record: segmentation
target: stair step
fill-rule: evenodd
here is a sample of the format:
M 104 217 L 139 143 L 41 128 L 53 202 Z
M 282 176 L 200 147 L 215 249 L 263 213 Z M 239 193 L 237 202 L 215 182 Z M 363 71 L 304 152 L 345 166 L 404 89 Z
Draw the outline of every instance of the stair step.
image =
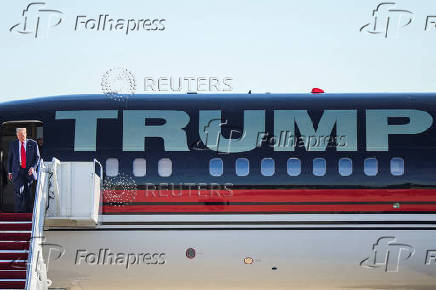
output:
M 26 270 L 0 270 L 0 279 L 26 279 Z
M 26 268 L 27 262 L 19 262 L 11 261 L 9 262 L 0 262 L 0 270 L 26 270 Z
M 25 287 L 25 281 L 0 281 L 0 289 L 24 289 Z
M 32 231 L 32 213 L 0 213 L 0 231 L 12 231 L 10 232 L 0 232 L 0 251 L 16 250 L 21 251 L 29 249 L 29 241 L 32 233 L 20 232 L 17 231 Z M 0 289 L 25 289 L 25 284 L 28 253 L 26 252 L 0 252 L 0 260 L 11 260 L 9 261 L 0 262 Z
M 32 213 L 0 213 L 0 221 L 32 221 Z
M 1 223 L 0 221 L 0 231 L 30 231 L 32 228 L 32 224 L 31 222 L 25 223 Z
M 29 248 L 29 242 L 0 242 L 0 250 L 28 250 Z
M 0 260 L 26 260 L 27 262 L 28 257 L 28 253 L 22 252 L 12 252 L 8 253 L 0 253 Z
M 0 233 L 0 241 L 29 241 L 30 239 L 31 234 L 29 233 Z

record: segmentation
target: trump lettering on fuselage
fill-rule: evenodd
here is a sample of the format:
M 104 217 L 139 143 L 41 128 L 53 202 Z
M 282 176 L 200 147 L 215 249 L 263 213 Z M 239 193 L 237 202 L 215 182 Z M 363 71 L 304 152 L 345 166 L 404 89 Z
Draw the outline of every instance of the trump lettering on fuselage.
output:
M 225 124 L 220 110 L 198 110 L 198 137 L 209 150 L 220 152 L 235 153 L 251 151 L 263 143 L 259 141 L 259 136 L 269 134 L 279 139 L 292 137 L 296 135 L 296 127 L 301 136 L 311 136 L 318 138 L 329 136 L 341 137 L 344 142 L 336 146 L 336 151 L 357 151 L 357 131 L 358 125 L 357 110 L 324 110 L 318 123 L 314 124 L 307 110 L 274 110 L 274 132 L 265 132 L 265 110 L 241 110 L 240 117 L 243 121 L 243 128 L 239 138 L 225 138 L 222 133 L 222 125 Z M 165 151 L 189 151 L 186 127 L 192 119 L 187 112 L 180 110 L 123 110 L 122 151 L 147 151 L 147 137 L 162 138 Z M 389 135 L 398 134 L 418 134 L 424 132 L 433 125 L 433 117 L 426 111 L 411 109 L 367 109 L 365 113 L 366 142 L 365 147 L 367 151 L 389 151 Z M 97 120 L 112 119 L 119 119 L 118 110 L 78 110 L 76 111 L 56 111 L 56 120 L 71 120 L 75 122 L 74 143 L 74 151 L 96 151 L 97 125 Z M 278 141 L 278 146 L 274 146 L 274 151 L 295 151 L 295 142 Z M 326 151 L 327 143 L 318 146 L 309 146 L 310 138 L 303 139 L 305 150 L 312 151 Z M 405 118 L 409 121 L 404 124 L 390 124 L 389 118 Z M 145 119 L 163 119 L 163 124 L 157 125 L 147 125 Z

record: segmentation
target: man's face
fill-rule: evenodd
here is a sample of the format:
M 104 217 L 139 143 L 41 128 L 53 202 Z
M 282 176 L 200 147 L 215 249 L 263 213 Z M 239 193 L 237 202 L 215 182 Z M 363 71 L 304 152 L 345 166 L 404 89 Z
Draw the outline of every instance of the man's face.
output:
M 26 130 L 20 130 L 15 134 L 17 134 L 17 138 L 22 142 L 26 140 L 27 134 Z

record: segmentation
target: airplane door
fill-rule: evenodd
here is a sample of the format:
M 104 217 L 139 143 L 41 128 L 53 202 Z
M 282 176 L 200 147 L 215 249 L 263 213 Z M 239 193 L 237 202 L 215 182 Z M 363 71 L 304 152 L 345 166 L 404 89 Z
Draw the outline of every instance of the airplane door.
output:
M 15 194 L 13 184 L 8 179 L 8 161 L 9 143 L 17 138 L 16 135 L 16 128 L 27 128 L 27 138 L 32 139 L 36 141 L 43 138 L 42 129 L 43 129 L 43 125 L 42 121 L 30 120 L 28 121 L 10 121 L 2 123 L 0 130 L 0 212 L 13 212 L 15 204 Z

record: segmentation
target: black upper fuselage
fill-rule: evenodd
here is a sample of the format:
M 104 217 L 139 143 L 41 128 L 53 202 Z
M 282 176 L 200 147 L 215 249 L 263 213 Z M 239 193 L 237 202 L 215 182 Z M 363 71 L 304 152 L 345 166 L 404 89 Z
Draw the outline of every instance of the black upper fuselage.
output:
M 137 95 L 121 98 L 116 98 L 103 95 L 78 95 L 41 98 L 0 103 L 0 121 L 38 120 L 44 123 L 44 151 L 41 156 L 46 160 L 56 157 L 62 161 L 89 161 L 95 158 L 103 163 L 109 158 L 119 159 L 119 173 L 133 179 L 136 184 L 155 183 L 231 183 L 238 186 L 281 187 L 427 187 L 436 186 L 436 133 L 433 121 L 436 116 L 436 94 L 404 94 L 356 94 L 284 95 L 268 94 L 236 95 L 232 94 L 220 95 Z M 227 144 L 217 151 L 216 141 L 205 141 L 205 137 L 215 139 L 216 128 L 220 128 L 224 141 L 248 138 L 256 133 L 256 145 L 251 141 Z M 132 163 L 135 158 L 144 158 L 146 162 L 146 175 L 141 177 L 133 175 Z M 378 162 L 378 172 L 374 177 L 364 174 L 364 160 L 368 158 L 376 158 Z M 235 161 L 239 158 L 246 158 L 249 162 L 249 173 L 244 177 L 235 174 Z M 338 162 L 340 158 L 350 158 L 352 162 L 352 173 L 346 177 L 338 173 Z M 301 162 L 301 174 L 293 176 L 288 175 L 287 164 L 289 158 L 298 158 Z M 163 157 L 172 161 L 172 172 L 170 176 L 159 176 L 158 163 Z M 275 170 L 271 176 L 261 175 L 261 163 L 264 158 L 273 158 Z M 313 162 L 314 158 L 323 158 L 326 162 L 325 176 L 313 175 Z M 398 176 L 391 174 L 391 158 L 401 158 L 404 162 L 404 173 Z M 210 160 L 214 158 L 221 158 L 223 166 L 222 176 L 211 176 Z M 206 121 L 217 115 L 216 111 L 222 112 L 218 126 Z M 289 132 L 277 137 L 278 127 L 285 128 L 289 125 Z M 281 139 L 297 143 L 280 149 Z M 325 134 L 331 137 L 326 146 L 318 144 Z M 303 138 L 312 138 L 312 150 L 305 146 Z M 383 132 L 388 132 L 388 147 L 383 147 Z M 316 136 L 305 136 L 311 123 Z M 160 132 L 167 137 L 150 136 Z M 154 125 L 157 130 L 146 131 Z M 92 127 L 96 125 L 96 130 L 93 134 Z M 310 118 L 304 118 L 305 111 Z M 141 120 L 136 122 L 139 113 Z

